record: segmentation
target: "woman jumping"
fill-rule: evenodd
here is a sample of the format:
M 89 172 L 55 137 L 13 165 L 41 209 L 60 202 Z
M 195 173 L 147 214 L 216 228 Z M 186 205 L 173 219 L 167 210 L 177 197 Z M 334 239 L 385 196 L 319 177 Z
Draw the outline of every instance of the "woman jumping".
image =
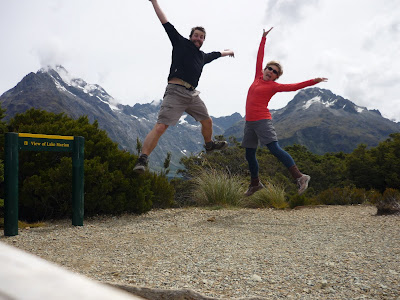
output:
M 293 84 L 282 84 L 275 82 L 284 72 L 280 63 L 276 61 L 271 61 L 267 63 L 266 67 L 262 69 L 266 37 L 272 28 L 267 31 L 263 30 L 263 34 L 257 56 L 255 79 L 249 89 L 246 102 L 246 120 L 243 139 L 242 146 L 246 148 L 246 160 L 248 161 L 251 178 L 251 183 L 245 195 L 248 197 L 264 187 L 259 179 L 259 166 L 256 157 L 256 151 L 258 144 L 267 146 L 271 153 L 279 159 L 288 169 L 293 178 L 296 180 L 298 187 L 298 193 L 301 194 L 307 189 L 311 177 L 300 172 L 293 159 L 290 155 L 279 146 L 277 136 L 273 126 L 271 114 L 268 108 L 268 104 L 274 94 L 281 92 L 295 91 L 318 83 L 327 81 L 327 78 L 317 78 L 302 82 Z

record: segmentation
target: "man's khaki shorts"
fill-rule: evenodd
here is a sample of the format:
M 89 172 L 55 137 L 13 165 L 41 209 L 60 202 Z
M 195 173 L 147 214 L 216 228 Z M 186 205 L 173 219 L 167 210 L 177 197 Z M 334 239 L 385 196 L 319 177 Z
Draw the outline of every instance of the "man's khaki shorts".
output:
M 202 121 L 209 118 L 208 111 L 203 101 L 200 99 L 199 94 L 200 92 L 196 90 L 193 91 L 189 90 L 182 86 L 174 84 L 168 84 L 165 92 L 159 113 L 157 123 L 168 125 L 175 125 L 179 120 L 184 112 L 190 115 L 197 121 Z

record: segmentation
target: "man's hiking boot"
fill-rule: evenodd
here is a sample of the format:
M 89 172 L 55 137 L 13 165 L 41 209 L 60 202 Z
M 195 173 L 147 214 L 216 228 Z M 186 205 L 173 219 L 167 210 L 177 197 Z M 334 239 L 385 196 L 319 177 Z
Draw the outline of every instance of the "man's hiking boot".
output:
M 225 141 L 212 141 L 212 144 L 209 146 L 205 145 L 206 153 L 208 154 L 214 151 L 215 150 L 223 150 L 227 148 L 228 147 L 228 143 Z
M 256 192 L 264 188 L 264 185 L 260 182 L 257 183 L 259 184 L 254 186 L 250 185 L 249 186 L 249 187 L 245 194 L 243 194 L 247 197 L 252 195 Z
M 148 159 L 146 157 L 142 156 L 140 156 L 134 168 L 133 167 L 133 171 L 140 174 L 144 173 L 147 167 L 148 161 Z
M 309 182 L 311 178 L 309 175 L 307 175 L 303 174 L 300 178 L 297 179 L 298 190 L 298 194 L 301 195 L 308 187 Z

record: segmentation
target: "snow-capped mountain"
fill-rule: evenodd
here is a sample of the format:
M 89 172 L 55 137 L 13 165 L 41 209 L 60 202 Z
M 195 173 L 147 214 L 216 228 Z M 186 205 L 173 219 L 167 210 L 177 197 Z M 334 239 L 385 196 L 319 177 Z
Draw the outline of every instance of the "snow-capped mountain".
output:
M 82 79 L 73 77 L 61 66 L 42 68 L 37 73 L 31 73 L 26 76 L 13 88 L 1 95 L 0 99 L 1 107 L 6 110 L 6 120 L 12 118 L 15 114 L 24 112 L 32 107 L 56 113 L 65 113 L 74 119 L 86 114 L 91 122 L 97 120 L 100 128 L 106 130 L 110 138 L 122 148 L 132 153 L 136 153 L 137 138 L 143 141 L 148 132 L 152 129 L 156 121 L 162 100 L 156 100 L 147 104 L 138 104 L 131 106 L 120 104 L 100 86 L 96 84 L 89 84 Z M 176 167 L 181 156 L 199 152 L 203 149 L 203 140 L 198 123 L 191 117 L 184 114 L 176 126 L 169 128 L 159 141 L 159 145 L 151 155 L 150 166 L 154 168 L 162 165 L 167 153 L 171 151 L 172 155 L 171 165 Z M 230 126 L 242 118 L 239 113 L 231 116 L 219 118 L 214 118 L 214 134 L 221 134 Z
M 301 90 L 295 96 L 284 108 L 271 111 L 280 144 L 284 146 L 296 144 L 300 144 L 305 146 L 314 153 L 321 154 L 328 152 L 338 152 L 342 151 L 348 153 L 353 151 L 359 144 L 363 143 L 370 147 L 378 146 L 378 143 L 388 138 L 390 133 L 400 132 L 400 124 L 387 119 L 382 116 L 378 110 L 369 110 L 365 107 L 358 106 L 349 100 L 334 94 L 331 91 L 314 87 Z M 243 136 L 244 121 L 226 131 L 224 135 L 235 135 L 240 141 Z
M 86 114 L 91 122 L 97 120 L 100 128 L 106 130 L 110 138 L 122 148 L 132 153 L 136 153 L 137 137 L 142 141 L 156 122 L 162 100 L 155 100 L 150 103 L 131 106 L 120 104 L 99 85 L 86 83 L 83 79 L 72 77 L 61 65 L 54 68 L 46 68 L 27 75 L 13 88 L 3 94 L 0 98 L 1 107 L 6 110 L 6 120 L 18 113 L 22 113 L 33 107 L 56 113 L 64 113 L 75 119 Z M 371 147 L 388 138 L 391 133 L 400 132 L 400 125 L 385 118 L 377 111 L 358 106 L 352 102 L 327 90 L 313 87 L 301 90 L 286 107 L 272 112 L 275 127 L 282 146 L 297 144 L 305 145 L 312 152 L 321 154 L 327 152 L 352 152 L 361 142 Z M 150 157 L 150 166 L 154 169 L 161 168 L 168 151 L 172 153 L 172 169 L 179 167 L 179 160 L 182 156 L 203 151 L 203 141 L 199 123 L 189 116 L 184 114 L 176 126 L 171 126 L 161 138 L 158 145 Z M 213 118 L 214 128 L 214 135 L 235 136 L 239 142 L 243 138 L 244 119 L 238 112 L 230 116 Z

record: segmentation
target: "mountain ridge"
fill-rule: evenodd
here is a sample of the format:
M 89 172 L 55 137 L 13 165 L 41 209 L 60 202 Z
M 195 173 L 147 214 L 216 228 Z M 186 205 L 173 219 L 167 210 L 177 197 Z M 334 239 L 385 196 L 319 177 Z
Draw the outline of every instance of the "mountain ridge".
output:
M 54 68 L 42 68 L 37 72 L 28 74 L 13 88 L 0 95 L 1 108 L 6 109 L 5 121 L 11 119 L 15 114 L 24 112 L 31 108 L 41 109 L 55 113 L 64 113 L 73 118 L 77 118 L 83 115 L 87 115 L 90 122 L 97 120 L 101 129 L 106 130 L 110 138 L 119 145 L 119 147 L 132 153 L 136 152 L 137 137 L 143 141 L 148 132 L 152 129 L 156 122 L 159 109 L 161 105 L 162 100 L 154 100 L 150 103 L 144 104 L 136 104 L 132 106 L 120 104 L 99 85 L 86 83 L 83 79 L 70 77 L 67 71 L 61 65 Z M 150 166 L 155 169 L 160 169 L 168 152 L 172 153 L 171 165 L 175 169 L 179 167 L 179 161 L 182 156 L 202 151 L 204 142 L 201 134 L 200 125 L 191 116 L 184 114 L 176 126 L 171 126 L 161 138 L 158 145 L 151 155 Z M 225 124 L 232 124 L 242 117 L 238 113 L 228 116 L 214 119 L 213 133 L 217 135 L 223 134 Z
M 148 104 L 121 105 L 98 84 L 90 84 L 80 78 L 74 78 L 61 66 L 42 68 L 35 73 L 31 72 L 22 79 L 17 85 L 0 96 L 1 107 L 6 110 L 6 121 L 17 113 L 21 113 L 32 107 L 56 113 L 65 113 L 74 119 L 86 114 L 91 122 L 97 120 L 100 128 L 105 130 L 113 141 L 119 144 L 119 147 L 132 153 L 136 152 L 137 137 L 142 141 L 155 124 L 162 100 L 154 100 Z M 351 152 L 359 143 L 365 143 L 370 147 L 376 146 L 379 142 L 385 140 L 392 132 L 400 132 L 400 124 L 386 119 L 377 111 L 358 106 L 349 100 L 334 94 L 329 90 L 314 87 L 300 90 L 285 107 L 271 112 L 281 146 L 302 144 L 314 153 L 321 154 L 328 152 Z M 150 166 L 154 169 L 160 169 L 168 151 L 172 153 L 172 170 L 180 167 L 179 162 L 180 158 L 203 150 L 203 141 L 200 125 L 191 116 L 184 114 L 176 126 L 171 126 L 161 138 L 158 145 L 150 157 Z M 240 142 L 243 136 L 244 119 L 238 112 L 228 116 L 212 117 L 214 135 L 234 136 Z

